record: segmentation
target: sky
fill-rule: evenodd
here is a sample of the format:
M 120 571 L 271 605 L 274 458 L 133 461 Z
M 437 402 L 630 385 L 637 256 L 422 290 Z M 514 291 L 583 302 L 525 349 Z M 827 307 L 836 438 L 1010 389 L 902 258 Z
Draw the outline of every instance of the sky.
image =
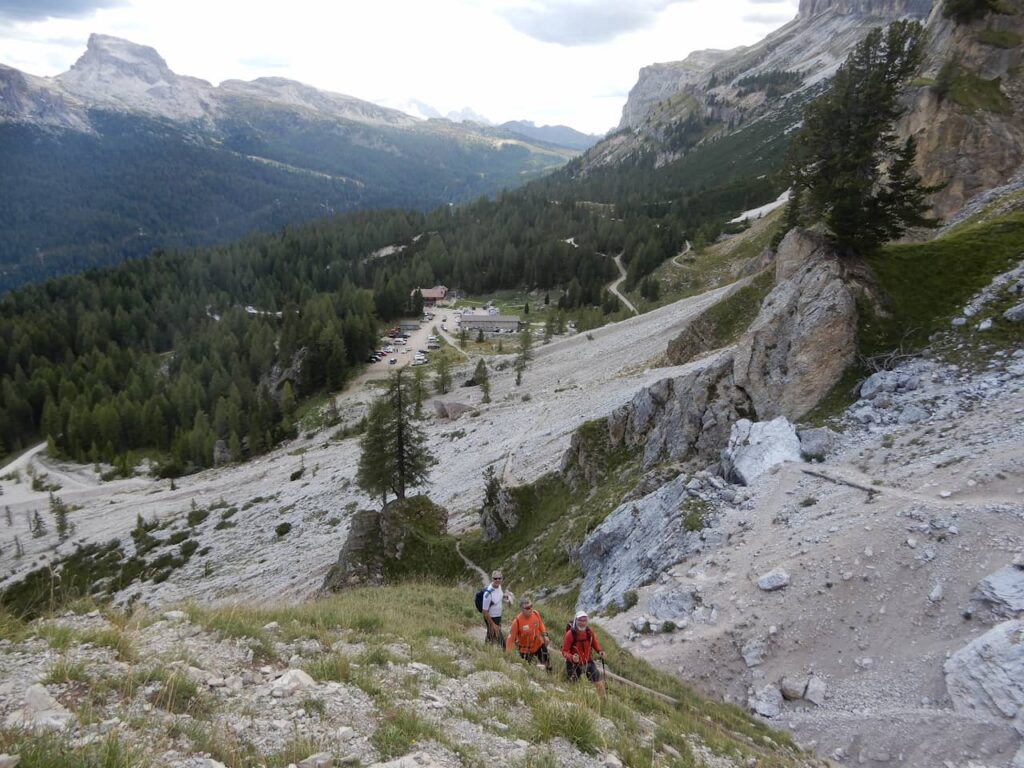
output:
M 643 65 L 683 59 L 690 51 L 753 44 L 797 15 L 797 0 L 333 0 L 290 0 L 286 3 L 242 0 L 0 0 L 0 62 L 35 75 L 52 76 L 68 69 L 84 51 L 90 32 L 109 34 L 156 48 L 176 74 L 196 76 L 211 82 L 267 76 L 287 77 L 324 89 L 399 108 L 414 98 L 444 113 L 468 108 L 494 122 L 525 118 L 539 124 L 563 124 L 598 135 L 618 125 L 623 104 Z

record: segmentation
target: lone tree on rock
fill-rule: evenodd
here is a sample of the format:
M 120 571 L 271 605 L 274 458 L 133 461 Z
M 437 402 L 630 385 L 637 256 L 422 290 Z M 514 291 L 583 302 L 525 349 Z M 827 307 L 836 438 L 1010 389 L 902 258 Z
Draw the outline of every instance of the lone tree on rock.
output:
M 425 433 L 414 421 L 414 399 L 400 369 L 392 375 L 385 395 L 374 403 L 367 417 L 366 430 L 360 442 L 361 449 L 356 478 L 358 486 L 372 496 L 381 495 L 382 507 L 386 506 L 388 494 L 393 493 L 399 500 L 404 499 L 408 488 L 423 484 L 427 481 L 434 458 L 427 448 Z
M 901 88 L 917 68 L 923 55 L 924 31 L 917 22 L 897 21 L 884 30 L 875 28 L 852 52 L 838 71 L 828 92 L 807 107 L 802 128 L 792 143 L 789 170 L 792 192 L 788 224 L 795 226 L 824 222 L 843 255 L 868 254 L 884 242 L 899 236 L 909 226 L 933 226 L 935 222 L 925 217 L 924 197 L 933 190 L 921 185 L 912 168 L 917 149 L 912 137 L 901 143 L 892 131 L 893 124 L 905 111 L 898 101 Z

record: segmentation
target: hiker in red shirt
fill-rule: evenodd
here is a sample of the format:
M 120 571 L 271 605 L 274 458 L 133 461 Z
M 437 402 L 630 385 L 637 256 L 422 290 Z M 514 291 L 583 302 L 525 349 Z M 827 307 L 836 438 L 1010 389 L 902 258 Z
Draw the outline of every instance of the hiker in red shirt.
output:
M 531 597 L 525 596 L 520 601 L 521 612 L 513 619 L 506 644 L 506 650 L 517 650 L 521 658 L 529 661 L 535 659 L 541 662 L 550 673 L 551 665 L 547 646 L 548 640 L 548 635 L 540 614 L 533 607 Z
M 587 614 L 583 611 L 579 611 L 567 629 L 562 648 L 562 654 L 566 661 L 566 669 L 567 679 L 574 682 L 585 672 L 588 679 L 593 683 L 600 696 L 605 696 L 605 688 L 603 680 L 592 658 L 592 651 L 599 655 L 603 661 L 605 655 L 594 633 L 589 627 Z

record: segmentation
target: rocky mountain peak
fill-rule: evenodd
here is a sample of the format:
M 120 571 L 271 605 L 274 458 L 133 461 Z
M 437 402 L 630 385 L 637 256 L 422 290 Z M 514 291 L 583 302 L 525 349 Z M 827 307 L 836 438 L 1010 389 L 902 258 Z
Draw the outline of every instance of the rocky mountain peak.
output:
M 62 81 L 73 79 L 81 81 L 86 78 L 107 78 L 114 74 L 133 77 L 150 84 L 173 82 L 178 77 L 170 69 L 166 62 L 154 48 L 111 36 L 94 33 L 89 36 L 86 50 L 69 72 L 59 76 Z
M 57 76 L 56 80 L 69 92 L 91 102 L 118 109 L 143 112 L 175 120 L 192 120 L 208 117 L 212 111 L 211 94 L 212 86 L 204 80 L 176 75 L 155 49 L 119 38 L 93 33 L 89 38 L 86 51 L 68 71 Z

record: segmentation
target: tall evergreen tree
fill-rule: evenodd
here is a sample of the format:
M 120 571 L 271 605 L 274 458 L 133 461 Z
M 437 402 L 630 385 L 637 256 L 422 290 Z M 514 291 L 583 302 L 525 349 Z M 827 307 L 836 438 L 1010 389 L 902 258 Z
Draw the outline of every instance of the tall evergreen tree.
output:
M 429 476 L 429 469 L 434 460 L 426 445 L 426 435 L 413 419 L 414 399 L 409 386 L 403 379 L 403 370 L 399 370 L 392 374 L 386 394 L 373 405 L 367 419 L 367 427 L 361 442 L 361 452 L 357 472 L 357 484 L 371 495 L 381 494 L 382 506 L 386 506 L 389 490 L 400 500 L 405 498 L 407 489 L 425 483 Z
M 917 68 L 923 55 L 924 32 L 919 23 L 903 20 L 892 23 L 888 28 L 873 30 L 856 46 L 836 75 L 829 91 L 806 108 L 803 127 L 793 142 L 789 167 L 792 186 L 791 223 L 811 224 L 822 220 L 845 255 L 870 253 L 885 241 L 899 235 L 907 226 L 926 225 L 924 195 L 928 193 L 911 172 L 916 149 L 912 138 L 901 144 L 891 130 L 905 109 L 898 102 L 900 89 Z

